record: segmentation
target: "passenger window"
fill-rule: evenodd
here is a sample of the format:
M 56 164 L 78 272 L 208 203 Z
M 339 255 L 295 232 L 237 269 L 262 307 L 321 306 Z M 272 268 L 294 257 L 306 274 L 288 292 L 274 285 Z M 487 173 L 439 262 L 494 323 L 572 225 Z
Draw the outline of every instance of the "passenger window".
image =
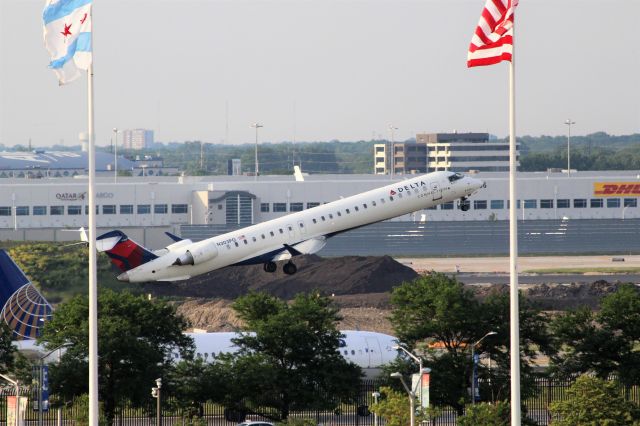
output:
M 299 223 L 300 228 L 303 228 L 304 226 L 305 225 L 301 222 L 302 223 Z
M 248 240 L 246 239 L 243 240 L 243 241 L 246 246 L 248 244 Z
M 265 239 L 265 235 L 263 233 L 261 236 L 262 239 Z
M 318 221 L 314 218 L 312 219 L 314 224 L 318 223 L 316 222 Z M 282 230 L 281 231 L 282 233 Z
M 357 206 L 355 206 L 354 209 L 356 212 L 359 211 L 359 207 Z
M 281 227 L 279 230 L 280 235 L 281 234 L 283 234 L 283 230 Z
M 325 218 L 325 216 L 321 216 L 321 220 L 323 221 L 327 220 Z
M 339 210 L 337 213 L 337 216 L 341 217 L 339 216 L 341 216 L 341 212 Z
M 393 196 L 389 196 L 389 200 L 392 201 L 394 200 Z
M 351 354 L 354 355 L 355 355 L 355 350 L 351 350 Z
M 333 219 L 333 215 L 332 214 L 328 214 L 329 219 Z
M 291 231 L 293 231 L 293 228 L 290 226 L 288 226 L 288 230 Z
M 411 195 L 411 191 L 409 190 L 405 191 L 407 192 L 407 195 Z
M 235 246 L 238 247 L 239 247 L 239 245 L 237 241 L 234 241 Z
M 255 236 L 253 237 L 252 238 L 253 242 L 256 242 L 257 241 Z
M 400 198 L 404 198 L 403 197 L 402 193 L 398 193 L 398 197 Z
M 375 206 L 373 207 L 377 206 L 376 201 L 372 201 L 371 204 L 372 202 L 372 206 Z
M 366 203 L 363 203 L 363 206 L 366 210 L 368 208 Z
M 350 210 L 348 208 L 344 210 L 347 212 L 345 213 L 350 214 Z
M 380 200 L 383 205 L 385 202 L 386 202 L 384 198 L 381 198 Z
M 272 237 L 275 236 L 274 232 L 272 231 L 270 231 L 270 234 Z

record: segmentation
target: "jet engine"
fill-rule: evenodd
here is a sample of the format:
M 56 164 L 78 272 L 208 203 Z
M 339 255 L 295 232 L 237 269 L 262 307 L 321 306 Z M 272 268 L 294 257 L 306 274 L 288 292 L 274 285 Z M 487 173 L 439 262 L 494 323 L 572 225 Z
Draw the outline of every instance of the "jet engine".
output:
M 186 265 L 195 265 L 206 262 L 216 257 L 218 253 L 215 243 L 210 242 L 210 243 L 203 245 L 194 247 L 188 250 L 177 258 L 173 265 L 181 266 Z

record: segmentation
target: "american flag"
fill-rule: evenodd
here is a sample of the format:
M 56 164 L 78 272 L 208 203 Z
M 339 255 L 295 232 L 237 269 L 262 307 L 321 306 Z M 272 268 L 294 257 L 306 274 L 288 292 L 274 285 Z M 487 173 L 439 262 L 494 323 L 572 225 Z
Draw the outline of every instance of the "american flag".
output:
M 513 40 L 514 10 L 518 3 L 518 0 L 487 0 L 469 47 L 467 63 L 468 67 L 491 65 L 505 60 L 512 61 Z

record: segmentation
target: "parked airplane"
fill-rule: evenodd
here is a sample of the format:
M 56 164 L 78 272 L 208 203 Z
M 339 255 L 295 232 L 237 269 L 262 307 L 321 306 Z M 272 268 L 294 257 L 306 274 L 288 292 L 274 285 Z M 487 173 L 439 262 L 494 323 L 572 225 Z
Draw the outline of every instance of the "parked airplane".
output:
M 382 365 L 394 361 L 399 353 L 393 348 L 397 343 L 397 339 L 389 335 L 375 332 L 346 330 L 341 332 L 344 336 L 340 342 L 339 352 L 346 360 L 352 362 L 361 367 L 366 377 L 374 377 L 380 373 Z M 196 357 L 206 360 L 211 360 L 222 353 L 233 353 L 238 349 L 230 340 L 239 336 L 233 332 L 217 332 L 213 333 L 186 333 L 194 339 Z M 173 358 L 177 360 L 181 357 L 177 351 L 172 353 Z
M 0 304 L 3 308 L 0 312 L 0 318 L 13 332 L 15 346 L 28 357 L 37 359 L 48 352 L 34 340 L 38 337 L 45 322 L 51 319 L 53 311 L 52 307 L 38 291 L 6 251 L 0 248 Z M 367 376 L 375 375 L 380 366 L 395 359 L 398 353 L 392 347 L 397 344 L 395 337 L 380 333 L 364 331 L 341 331 L 345 335 L 341 340 L 339 349 L 344 358 L 360 366 Z M 209 360 L 223 353 L 231 353 L 237 350 L 231 340 L 237 334 L 230 332 L 220 333 L 186 333 L 194 339 L 196 356 Z M 179 352 L 175 351 L 170 355 L 177 360 L 181 357 Z
M 118 277 L 119 281 L 134 282 L 165 281 L 183 280 L 230 265 L 263 264 L 266 272 L 275 272 L 277 268 L 275 261 L 290 260 L 282 266 L 285 274 L 294 274 L 297 269 L 290 259 L 296 255 L 316 253 L 324 247 L 328 238 L 346 231 L 458 199 L 462 210 L 469 209 L 468 197 L 485 185 L 483 181 L 453 172 L 433 172 L 345 198 L 197 242 L 192 242 L 167 233 L 175 242 L 162 250 L 150 251 L 131 240 L 122 232 L 117 230 L 106 233 L 97 238 L 97 249 L 107 253 L 113 264 L 123 271 Z

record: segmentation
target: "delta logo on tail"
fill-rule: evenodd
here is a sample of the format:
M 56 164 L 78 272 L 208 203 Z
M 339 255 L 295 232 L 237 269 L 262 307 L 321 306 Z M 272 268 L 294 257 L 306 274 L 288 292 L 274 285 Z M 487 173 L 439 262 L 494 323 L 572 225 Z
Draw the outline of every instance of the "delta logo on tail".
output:
M 0 304 L 3 308 L 0 312 L 0 318 L 13 332 L 15 340 L 23 340 L 36 339 L 40 334 L 45 322 L 51 319 L 52 313 L 52 307 L 26 276 L 5 250 L 0 249 Z

